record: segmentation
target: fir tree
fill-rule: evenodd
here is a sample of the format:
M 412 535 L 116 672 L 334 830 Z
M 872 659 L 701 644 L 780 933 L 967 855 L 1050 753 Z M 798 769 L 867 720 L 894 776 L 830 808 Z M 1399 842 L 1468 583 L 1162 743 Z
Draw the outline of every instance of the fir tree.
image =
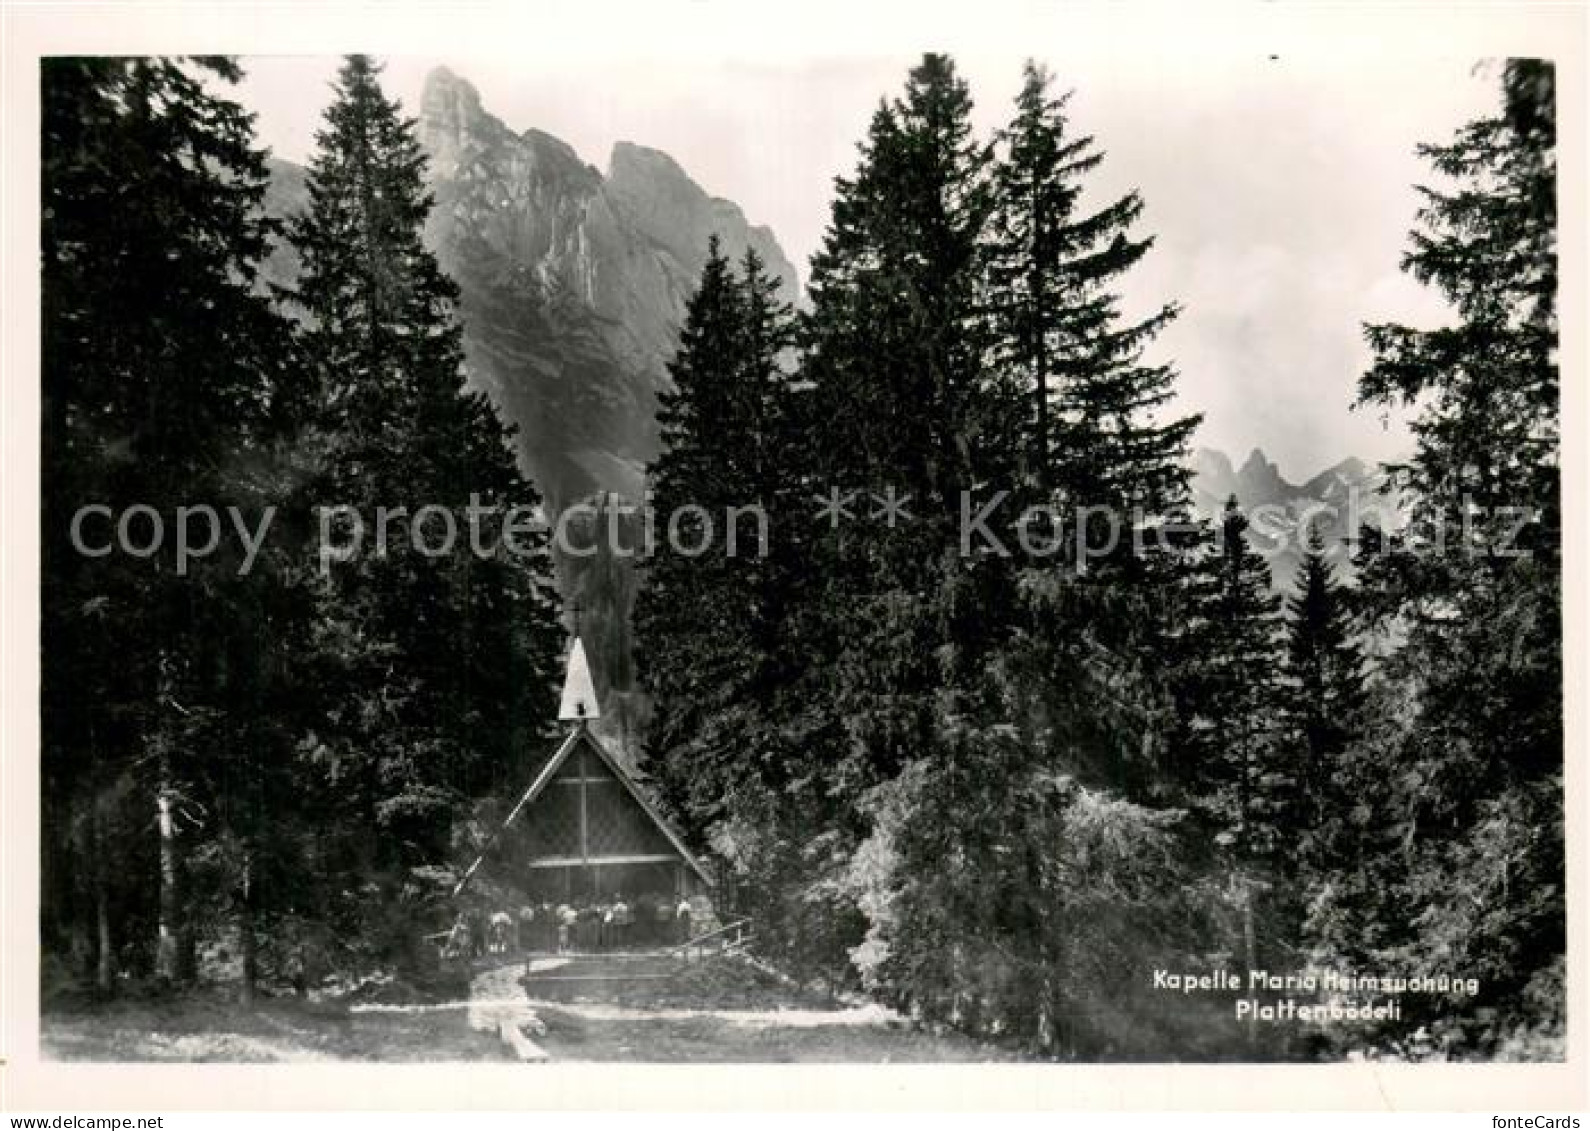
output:
M 990 225 L 989 301 L 1003 361 L 1022 375 L 1029 400 L 1026 453 L 1032 476 L 1045 486 L 1061 488 L 1067 501 L 1077 506 L 1139 507 L 1158 516 L 1186 502 L 1185 443 L 1199 420 L 1193 416 L 1161 424 L 1154 417 L 1173 397 L 1174 374 L 1168 367 L 1142 365 L 1142 350 L 1179 312 L 1171 303 L 1139 322 L 1124 322 L 1112 288 L 1153 246 L 1153 238 L 1131 238 L 1145 206 L 1135 190 L 1091 212 L 1080 208 L 1085 179 L 1104 160 L 1092 137 L 1072 132 L 1065 110 L 1070 95 L 1053 97 L 1049 72 L 1029 60 L 1014 120 L 1002 133 L 1003 152 L 994 169 L 995 202 Z
M 1010 569 L 1001 560 L 959 554 L 957 515 L 971 493 L 1009 481 L 1020 440 L 1013 401 L 988 370 L 986 322 L 981 310 L 983 236 L 989 208 L 988 149 L 971 135 L 969 91 L 947 56 L 929 55 L 910 73 L 903 96 L 881 104 L 872 121 L 855 176 L 838 181 L 831 226 L 811 268 L 811 309 L 803 330 L 814 470 L 812 493 L 859 491 L 853 503 L 872 512 L 889 492 L 908 501 L 908 519 L 869 523 L 863 530 L 813 528 L 811 542 L 822 556 L 820 614 L 812 619 L 812 648 L 834 659 L 807 697 L 831 719 L 845 719 L 851 734 L 835 734 L 841 795 L 854 795 L 931 749 L 938 691 L 975 698 L 988 647 L 1002 635 L 1012 607 Z
M 1188 539 L 1172 528 L 1186 524 L 1195 547 L 1198 533 L 1187 522 L 1186 443 L 1199 418 L 1158 419 L 1173 395 L 1174 374 L 1168 367 L 1144 365 L 1141 353 L 1178 311 L 1173 303 L 1135 324 L 1124 321 L 1113 288 L 1153 246 L 1152 237 L 1132 238 L 1145 206 L 1135 191 L 1088 212 L 1081 207 L 1085 184 L 1104 158 L 1091 137 L 1074 132 L 1067 115 L 1068 96 L 1053 96 L 1049 72 L 1029 61 L 1012 123 L 999 134 L 1002 149 L 993 170 L 994 202 L 987 239 L 987 302 L 997 361 L 1003 371 L 1017 375 L 1022 397 L 1026 499 L 1060 507 L 1068 552 L 1080 536 L 1091 550 L 1085 563 L 1071 555 L 1027 569 L 1023 588 L 1030 599 L 1027 631 L 1031 724 L 1074 772 L 1147 794 L 1156 793 L 1163 710 L 1157 683 L 1163 678 Z
M 678 353 L 669 369 L 675 387 L 661 396 L 662 453 L 651 470 L 651 502 L 659 529 L 637 608 L 638 633 L 656 707 L 648 745 L 677 804 L 703 824 L 722 814 L 732 795 L 756 769 L 744 759 L 753 734 L 768 718 L 779 680 L 780 629 L 787 610 L 785 555 L 774 551 L 772 541 L 788 514 L 786 404 L 780 354 L 789 340 L 789 314 L 755 252 L 748 252 L 738 275 L 722 256 L 714 236 L 698 288 L 689 302 Z
M 744 327 L 740 289 L 714 235 L 697 288 L 688 303 L 678 351 L 669 368 L 674 388 L 659 395 L 661 455 L 650 470 L 650 504 L 664 526 L 650 560 L 643 563 L 644 575 L 636 606 L 638 653 L 655 705 L 646 745 L 674 802 L 701 820 L 721 811 L 732 752 L 720 749 L 705 735 L 712 718 L 708 697 L 729 682 L 739 643 L 725 639 L 739 628 L 743 607 L 722 608 L 729 568 L 721 544 L 709 544 L 705 556 L 675 554 L 670 544 L 676 537 L 694 547 L 719 534 L 711 525 L 740 488 L 735 475 L 738 414 L 737 374 Z
M 1269 567 L 1249 543 L 1249 523 L 1233 495 L 1228 499 L 1214 543 L 1192 567 L 1188 577 L 1186 623 L 1176 644 L 1178 662 L 1169 679 L 1177 711 L 1167 754 L 1178 797 L 1196 814 L 1213 851 L 1212 870 L 1222 876 L 1220 897 L 1234 915 L 1232 946 L 1253 969 L 1268 961 L 1290 961 L 1298 914 L 1295 856 L 1290 850 L 1295 838 L 1301 785 L 1295 760 L 1288 757 L 1278 729 L 1275 698 L 1281 654 L 1279 601 L 1272 594 Z
M 1297 784 L 1275 761 L 1272 709 L 1275 680 L 1279 664 L 1279 612 L 1266 562 L 1248 543 L 1249 523 L 1232 496 L 1226 505 L 1218 538 L 1193 575 L 1190 595 L 1194 661 L 1191 675 L 1182 688 L 1189 731 L 1182 768 L 1196 804 L 1211 818 L 1220 838 L 1245 859 L 1270 859 L 1284 845 Z
M 1288 737 L 1302 762 L 1297 772 L 1302 791 L 1300 815 L 1306 829 L 1317 830 L 1336 800 L 1334 771 L 1360 726 L 1364 697 L 1363 657 L 1352 636 L 1346 605 L 1317 533 L 1311 533 L 1298 569 L 1294 595 L 1288 600 L 1286 651 L 1280 697 Z
M 969 91 L 947 57 L 929 54 L 910 74 L 903 97 L 881 104 L 872 121 L 856 175 L 838 181 L 832 223 L 812 264 L 810 317 L 805 321 L 806 375 L 828 424 L 815 438 L 821 445 L 819 470 L 833 485 L 882 491 L 889 487 L 913 498 L 923 518 L 912 537 L 897 538 L 899 554 L 873 546 L 882 582 L 909 589 L 921 585 L 960 503 L 959 492 L 1001 475 L 1013 463 L 1007 405 L 989 392 L 979 303 L 981 238 L 989 207 L 986 148 L 971 136 Z
M 742 609 L 737 647 L 698 655 L 684 704 L 670 709 L 660 686 L 657 739 L 664 750 L 687 734 L 703 754 L 680 762 L 673 779 L 708 785 L 687 802 L 701 817 L 717 816 L 713 839 L 736 869 L 764 880 L 758 918 L 800 967 L 843 978 L 845 949 L 859 939 L 859 917 L 838 880 L 865 825 L 863 794 L 912 758 L 931 757 L 942 696 L 968 702 L 979 694 L 980 664 L 1003 619 L 997 588 L 1009 572 L 957 560 L 956 519 L 962 492 L 1005 478 L 1018 442 L 1007 400 L 989 394 L 979 241 L 987 215 L 986 149 L 971 136 L 969 94 L 947 57 L 929 55 L 911 74 L 903 97 L 883 103 L 874 117 L 856 175 L 839 183 L 831 227 L 813 266 L 810 310 L 800 321 L 801 379 L 784 383 L 771 401 L 749 396 L 739 427 L 775 442 L 749 446 L 719 436 L 723 450 L 705 464 L 738 482 L 762 480 L 776 508 L 772 554 L 761 567 L 756 602 L 710 601 L 719 583 L 698 566 L 683 585 L 659 568 L 651 608 L 662 614 L 663 591 L 701 584 L 714 624 Z M 908 513 L 861 529 L 813 518 L 813 499 L 836 491 L 849 511 L 874 510 L 876 498 L 903 499 Z M 748 345 L 727 359 L 687 348 L 692 365 L 708 363 L 713 385 L 732 380 L 738 365 L 762 372 L 766 348 Z M 697 673 L 707 657 L 720 658 L 732 691 L 704 702 Z M 746 324 L 767 323 L 767 301 L 742 288 Z M 693 311 L 686 347 L 707 329 L 706 311 Z M 680 444 L 668 474 L 683 475 L 693 454 Z M 734 761 L 725 767 L 704 753 L 703 742 Z M 677 427 L 685 407 L 675 402 L 664 427 Z M 748 338 L 769 343 L 779 335 L 751 331 Z M 697 712 L 693 728 L 672 710 Z M 767 405 L 770 431 L 754 418 Z M 648 635 L 662 640 L 660 614 Z

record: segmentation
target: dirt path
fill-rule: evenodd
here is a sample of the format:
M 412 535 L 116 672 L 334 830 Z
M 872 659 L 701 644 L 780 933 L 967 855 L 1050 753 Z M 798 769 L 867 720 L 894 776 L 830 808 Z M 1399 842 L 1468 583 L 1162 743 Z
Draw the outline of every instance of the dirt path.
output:
M 507 963 L 474 973 L 467 998 L 442 1002 L 318 1004 L 293 998 L 259 1000 L 253 1009 L 242 1009 L 222 990 L 157 1001 L 128 1000 L 49 1010 L 41 1020 L 42 1052 L 47 1059 L 108 1062 L 143 1061 L 304 1062 L 308 1061 L 463 1062 L 522 1062 L 524 1049 L 504 1036 L 504 1022 L 553 1061 L 655 1063 L 805 1062 L 902 1063 L 1004 1060 L 1010 1054 L 958 1035 L 922 1031 L 877 1005 L 841 1006 L 799 991 L 733 958 L 681 967 L 667 956 L 585 956 L 535 958 L 527 993 L 524 962 Z
M 762 1046 L 782 1051 L 789 1045 L 812 1045 L 812 1039 L 798 1034 L 821 1029 L 876 1030 L 880 1042 L 899 1044 L 904 1018 L 877 1004 L 840 1008 L 819 1008 L 799 994 L 772 985 L 738 960 L 727 959 L 672 975 L 677 965 L 673 959 L 627 955 L 571 959 L 552 957 L 532 959 L 527 970 L 531 977 L 527 991 L 524 963 L 510 963 L 479 972 L 471 981 L 466 1016 L 470 1030 L 495 1035 L 517 1051 L 521 1036 L 534 1036 L 533 1048 L 551 1058 L 602 1059 L 614 1054 L 629 1060 L 675 1059 L 683 1035 L 694 1056 L 714 1046 L 734 1046 L 707 1052 L 707 1059 L 736 1059 L 744 1053 L 746 1033 L 760 1032 Z M 448 1005 L 390 1007 L 436 1011 Z M 827 1039 L 812 1033 L 823 1046 Z
M 513 1058 L 495 1033 L 471 1031 L 465 1021 L 468 1002 L 439 1007 L 418 1005 L 340 1009 L 292 998 L 260 999 L 252 1009 L 239 1007 L 228 992 L 213 991 L 155 1000 L 123 1000 L 47 1010 L 40 1018 L 41 1055 L 50 1060 L 102 1062 L 220 1062 L 243 1063 L 354 1061 L 418 1062 L 503 1061 Z

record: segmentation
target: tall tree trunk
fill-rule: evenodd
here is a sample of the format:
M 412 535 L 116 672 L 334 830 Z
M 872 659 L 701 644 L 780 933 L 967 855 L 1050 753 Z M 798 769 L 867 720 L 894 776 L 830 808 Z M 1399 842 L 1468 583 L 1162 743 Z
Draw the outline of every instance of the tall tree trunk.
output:
M 110 995 L 114 986 L 114 957 L 107 887 L 102 878 L 97 885 L 96 905 L 97 937 L 96 987 L 101 994 Z
M 1256 931 L 1253 904 L 1253 887 L 1248 878 L 1243 875 L 1241 882 L 1242 925 L 1244 948 L 1248 973 L 1258 968 L 1257 958 Z M 1257 1016 L 1250 1013 L 1247 1035 L 1247 1040 L 1250 1045 L 1258 1043 Z M 1251 974 L 1245 973 L 1244 977 L 1245 981 Z
M 1034 362 L 1037 417 L 1036 421 L 1035 472 L 1039 486 L 1046 489 L 1054 482 L 1050 473 L 1050 441 L 1049 368 L 1044 312 L 1035 316 L 1037 328 L 1031 353 Z M 1047 253 L 1046 212 L 1037 201 L 1040 191 L 1040 177 L 1035 173 L 1032 187 L 1034 224 L 1033 245 L 1029 253 L 1034 266 L 1029 279 L 1034 304 L 1042 311 L 1047 295 L 1043 269 L 1045 265 L 1039 261 L 1039 256 Z
M 179 981 L 179 950 L 177 921 L 179 913 L 179 872 L 173 813 L 173 797 L 169 782 L 169 758 L 164 749 L 165 738 L 162 734 L 156 741 L 162 744 L 160 755 L 160 779 L 156 797 L 158 831 L 160 840 L 157 939 L 155 972 L 158 980 L 169 983 Z
M 193 936 L 184 914 L 182 885 L 183 869 L 175 822 L 177 794 L 172 763 L 173 737 L 169 712 L 176 707 L 172 694 L 172 678 L 169 660 L 161 655 L 156 698 L 156 717 L 153 738 L 157 769 L 156 802 L 158 832 L 160 844 L 156 968 L 156 980 L 169 984 L 190 981 L 194 977 L 196 966 Z

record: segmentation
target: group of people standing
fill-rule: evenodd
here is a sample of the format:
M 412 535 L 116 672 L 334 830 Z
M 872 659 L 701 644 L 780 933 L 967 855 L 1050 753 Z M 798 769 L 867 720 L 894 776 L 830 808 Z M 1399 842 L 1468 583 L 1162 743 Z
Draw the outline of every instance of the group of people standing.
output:
M 693 908 L 689 900 L 642 894 L 631 903 L 615 893 L 609 901 L 526 904 L 511 912 L 505 909 L 489 914 L 475 907 L 461 911 L 448 935 L 445 950 L 450 957 L 478 958 L 487 955 L 539 952 L 548 953 L 619 951 L 637 947 L 656 947 L 684 943 L 692 937 Z

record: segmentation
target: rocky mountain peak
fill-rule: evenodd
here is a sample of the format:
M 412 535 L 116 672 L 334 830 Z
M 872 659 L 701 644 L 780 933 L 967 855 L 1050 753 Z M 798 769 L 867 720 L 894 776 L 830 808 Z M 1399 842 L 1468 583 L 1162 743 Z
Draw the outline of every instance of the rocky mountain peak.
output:
M 733 260 L 742 257 L 747 248 L 755 248 L 770 273 L 784 281 L 783 298 L 793 303 L 798 293 L 796 273 L 768 227 L 751 225 L 738 204 L 706 193 L 669 153 L 620 140 L 612 149 L 604 188 L 607 198 L 641 233 L 682 263 L 690 263 L 699 272 L 710 237 L 719 236 L 724 254 Z
M 696 188 L 681 166 L 666 152 L 625 140 L 615 142 L 609 160 L 608 181 L 615 185 L 634 180 L 645 181 L 674 182 Z
M 1195 478 L 1206 482 L 1228 484 L 1233 480 L 1235 473 L 1228 456 L 1220 450 L 1204 447 L 1195 450 L 1192 455 L 1192 471 Z
M 480 98 L 477 89 L 467 80 L 457 75 L 445 66 L 437 66 L 428 73 L 422 93 L 421 104 L 423 116 L 442 115 L 449 113 L 460 113 L 464 116 L 470 117 L 482 114 Z
M 1260 449 L 1254 448 L 1236 473 L 1235 491 L 1242 500 L 1254 497 L 1271 498 L 1283 497 L 1290 493 L 1290 486 L 1282 477 L 1276 464 L 1269 460 Z
M 1372 469 L 1363 461 L 1356 457 L 1349 457 L 1333 468 L 1333 472 L 1343 478 L 1351 480 L 1363 479 L 1372 473 Z
M 533 127 L 525 130 L 520 136 L 520 141 L 550 163 L 559 164 L 571 170 L 577 169 L 585 176 L 598 177 L 597 170 L 582 160 L 572 146 L 556 136 Z

